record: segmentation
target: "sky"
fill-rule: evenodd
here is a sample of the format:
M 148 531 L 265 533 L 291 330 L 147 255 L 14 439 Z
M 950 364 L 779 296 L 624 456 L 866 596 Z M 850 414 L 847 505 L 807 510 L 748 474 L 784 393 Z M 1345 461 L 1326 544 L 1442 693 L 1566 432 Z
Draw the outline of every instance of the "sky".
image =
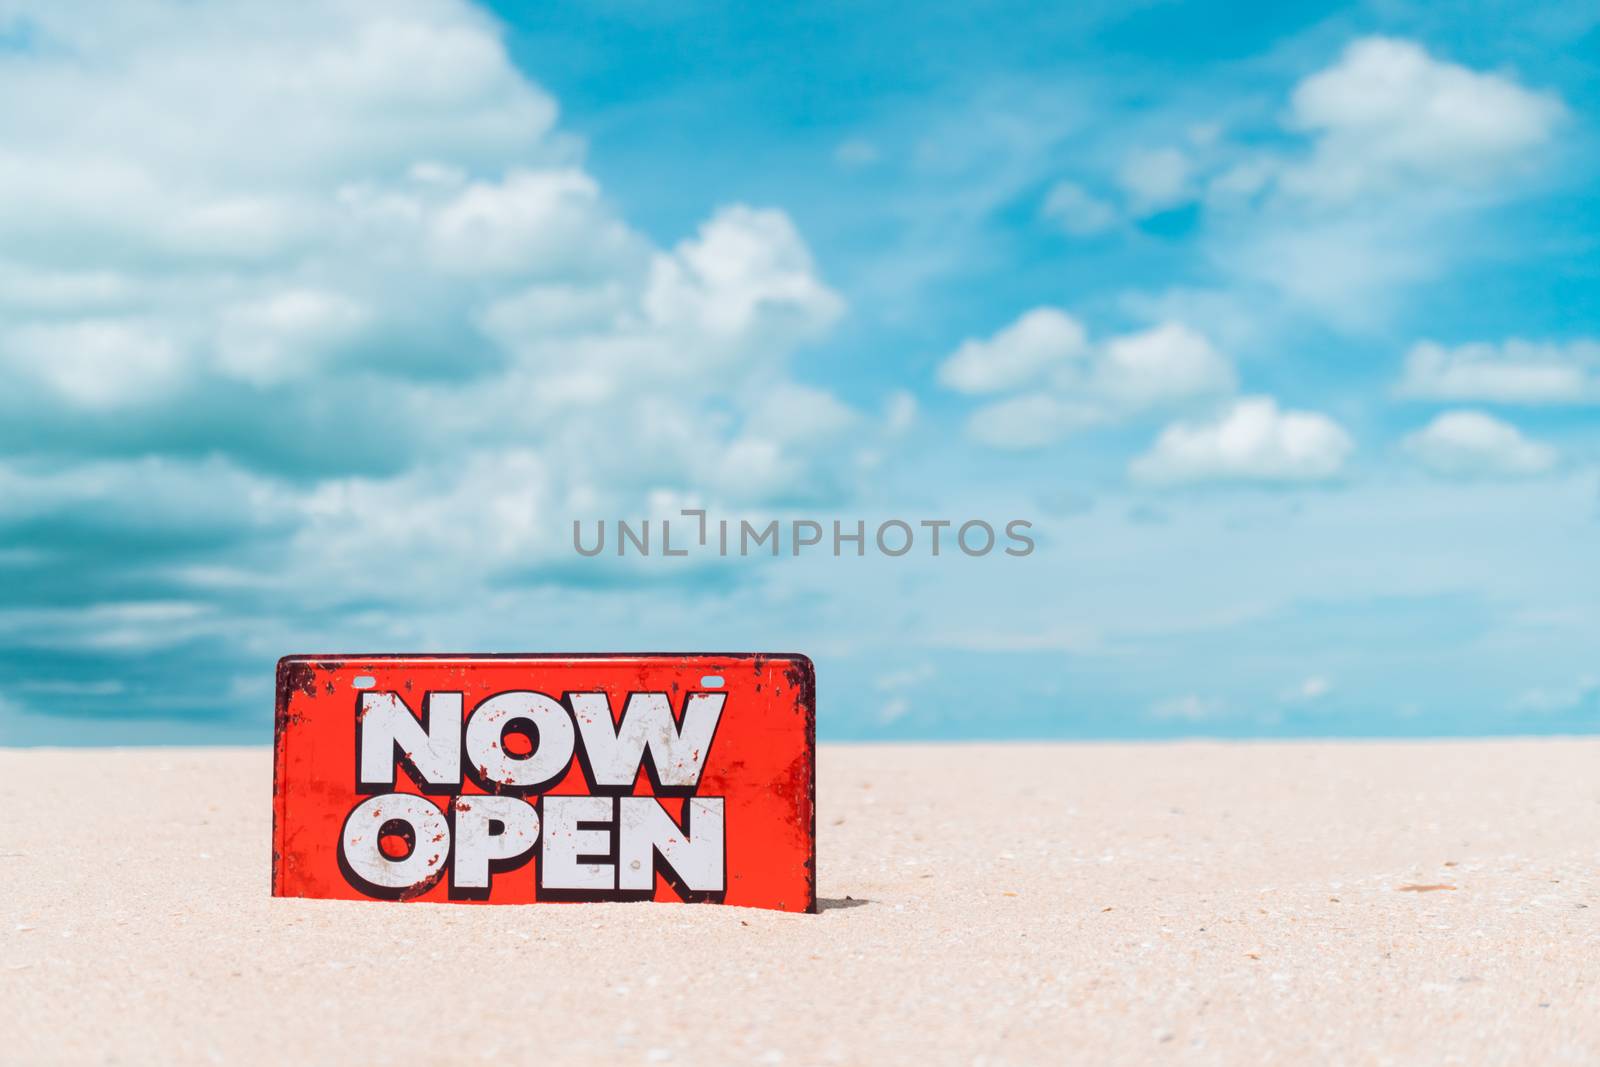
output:
M 283 654 L 391 651 L 798 650 L 816 661 L 823 739 L 1411 736 L 1586 732 L 1600 728 L 1600 487 L 1600 13 L 1588 4 L 1149 4 L 495 5 L 439 0 L 315 4 L 0 2 L 0 744 L 266 743 L 274 661 Z M 683 521 L 683 508 L 731 521 L 867 524 L 865 554 L 583 556 L 573 550 L 572 523 Z M 930 553 L 923 521 L 1029 522 L 1031 553 Z M 871 547 L 872 530 L 897 518 L 920 537 L 901 557 Z

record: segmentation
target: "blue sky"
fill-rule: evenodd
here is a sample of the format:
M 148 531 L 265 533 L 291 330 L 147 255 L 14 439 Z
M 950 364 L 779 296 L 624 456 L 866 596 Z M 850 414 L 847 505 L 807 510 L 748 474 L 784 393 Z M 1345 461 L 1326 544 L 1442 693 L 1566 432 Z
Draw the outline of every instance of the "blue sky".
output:
M 804 10 L 614 4 L 487 8 L 443 0 L 322 6 L 0 3 L 0 582 L 0 743 L 265 741 L 278 655 L 339 650 L 786 649 L 817 660 L 825 738 L 1401 735 L 1584 731 L 1600 726 L 1600 261 L 1595 118 L 1600 106 L 1600 17 L 1586 5 L 841 5 Z M 1032 520 L 1039 547 L 1029 558 L 586 560 L 570 550 L 572 519 L 664 517 L 688 506 L 735 518 Z

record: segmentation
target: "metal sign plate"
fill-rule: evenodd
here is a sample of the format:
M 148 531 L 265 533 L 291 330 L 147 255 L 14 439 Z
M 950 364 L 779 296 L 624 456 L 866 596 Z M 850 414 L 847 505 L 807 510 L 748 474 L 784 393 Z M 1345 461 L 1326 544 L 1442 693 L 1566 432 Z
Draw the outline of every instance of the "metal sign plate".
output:
M 301 897 L 506 903 L 642 900 L 714 902 L 804 912 L 815 911 L 814 674 L 808 658 L 792 654 L 620 655 L 398 655 L 285 657 L 278 665 L 275 741 L 273 894 Z

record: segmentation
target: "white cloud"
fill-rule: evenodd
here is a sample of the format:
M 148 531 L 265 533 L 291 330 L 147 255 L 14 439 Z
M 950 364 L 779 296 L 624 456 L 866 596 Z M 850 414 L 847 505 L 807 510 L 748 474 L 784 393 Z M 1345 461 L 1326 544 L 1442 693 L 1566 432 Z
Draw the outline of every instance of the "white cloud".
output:
M 602 202 L 597 182 L 576 167 L 563 167 L 542 171 L 513 170 L 501 180 L 474 182 L 436 210 L 430 221 L 428 240 L 434 259 L 446 271 L 468 274 L 506 274 L 569 277 L 603 271 L 611 264 L 624 263 L 639 242 Z
M 877 713 L 877 721 L 882 725 L 888 725 L 904 717 L 912 711 L 914 704 L 909 692 L 924 686 L 938 675 L 932 663 L 921 663 L 911 667 L 895 670 L 879 676 L 873 682 L 873 688 L 883 697 Z
M 1182 696 L 1159 701 L 1151 706 L 1150 713 L 1153 718 L 1162 721 L 1202 722 L 1215 717 L 1225 707 L 1221 700 L 1213 698 L 1204 698 L 1196 694 L 1187 694 Z
M 1291 97 L 1291 124 L 1318 137 L 1311 161 L 1285 178 L 1294 193 L 1339 201 L 1408 180 L 1472 184 L 1492 179 L 1524 162 L 1530 152 L 1547 142 L 1566 111 L 1559 98 L 1527 89 L 1504 74 L 1478 72 L 1434 57 L 1412 41 L 1370 36 L 1353 42 L 1334 65 L 1303 80 Z
M 892 437 L 901 436 L 910 430 L 915 424 L 918 418 L 919 406 L 915 395 L 909 391 L 901 389 L 893 391 L 885 402 L 883 419 L 886 433 Z
M 1133 460 L 1129 471 L 1137 480 L 1158 484 L 1210 481 L 1232 481 L 1289 483 L 1322 481 L 1337 477 L 1355 445 L 1347 433 L 1332 418 L 1313 412 L 1281 411 L 1273 398 L 1258 396 L 1237 399 L 1221 417 L 1208 421 L 1175 423 L 1163 430 L 1149 451 Z
M 1432 217 L 1427 210 L 1392 209 L 1383 203 L 1356 212 L 1331 214 L 1279 202 L 1261 213 L 1249 212 L 1240 228 L 1211 252 L 1218 263 L 1253 290 L 1281 294 L 1295 311 L 1310 314 L 1350 331 L 1369 331 L 1394 314 L 1407 287 L 1430 278 L 1438 268 L 1440 241 L 1424 230 Z
M 0 522 L 23 522 L 46 518 L 116 529 L 128 537 L 167 529 L 183 531 L 187 535 L 281 531 L 292 520 L 297 498 L 292 488 L 242 469 L 238 464 L 220 457 L 199 460 L 152 456 L 135 459 L 123 458 L 44 466 L 36 464 L 0 465 Z
M 1346 332 L 1377 332 L 1399 312 L 1409 288 L 1436 278 L 1495 241 L 1495 233 L 1474 231 L 1485 212 L 1532 189 L 1539 170 L 1549 164 L 1568 109 L 1556 95 L 1527 86 L 1509 71 L 1475 70 L 1430 53 L 1417 42 L 1369 36 L 1352 42 L 1324 68 L 1310 73 L 1293 87 L 1282 115 L 1290 143 L 1193 142 L 1182 153 L 1192 171 L 1186 178 L 1177 158 L 1148 169 L 1154 202 L 1177 203 L 1192 195 L 1203 197 L 1197 238 L 1229 298 L 1263 319 L 1289 311 L 1311 315 Z
M 308 289 L 289 289 L 226 307 L 220 311 L 217 340 L 220 369 L 228 375 L 259 384 L 277 383 L 300 377 L 315 369 L 325 353 L 354 336 L 367 319 L 363 307 L 340 294 Z
M 1095 389 L 1103 395 L 1135 409 L 1183 399 L 1231 392 L 1237 383 L 1232 365 L 1202 334 L 1180 323 L 1165 323 L 1143 331 L 1108 340 L 1095 370 Z
M 844 434 L 856 421 L 859 415 L 825 390 L 793 383 L 781 383 L 763 392 L 748 410 L 747 424 L 778 441 L 793 442 L 821 441 Z
M 1274 157 L 1255 157 L 1229 165 L 1206 180 L 1205 199 L 1211 207 L 1224 207 L 1248 205 L 1251 200 L 1268 188 L 1281 175 L 1282 163 Z
M 1118 215 L 1114 206 L 1090 193 L 1081 186 L 1069 181 L 1061 181 L 1051 188 L 1041 208 L 1042 216 L 1060 225 L 1067 233 L 1077 236 L 1086 236 L 1106 231 L 1118 221 Z
M 1397 390 L 1401 395 L 1425 399 L 1455 401 L 1481 401 L 1512 404 L 1567 404 L 1600 402 L 1600 342 L 1586 338 L 1563 344 L 1530 342 L 1514 339 L 1499 344 L 1475 343 L 1449 348 L 1430 341 L 1417 342 L 1407 354 L 1404 373 Z
M 479 326 L 492 340 L 516 356 L 519 368 L 556 395 L 597 402 L 654 387 L 692 383 L 705 398 L 720 392 L 740 391 L 757 377 L 780 383 L 784 358 L 798 345 L 822 336 L 844 311 L 843 300 L 817 277 L 808 248 L 783 213 L 735 205 L 719 209 L 693 237 L 611 273 L 521 284 L 490 303 L 477 317 Z
M 52 647 L 115 653 L 146 653 L 194 641 L 218 624 L 214 609 L 208 604 L 183 601 L 121 601 L 60 608 L 0 609 L 0 635 L 12 648 L 24 641 L 37 642 Z
M 1026 312 L 1014 322 L 987 339 L 966 341 L 939 368 L 938 377 L 942 385 L 960 392 L 975 394 L 1000 392 L 1035 382 L 1051 369 L 1081 358 L 1087 354 L 1087 335 L 1082 325 L 1073 317 L 1055 308 L 1043 307 Z
M 1404 442 L 1405 449 L 1430 471 L 1449 477 L 1522 477 L 1540 474 L 1555 466 L 1558 456 L 1553 447 L 1528 439 L 1513 425 L 1482 412 L 1464 410 L 1441 413 L 1422 429 L 1408 436 Z
M 638 514 L 643 503 L 677 492 L 712 507 L 837 498 L 855 483 L 859 455 L 909 428 L 915 406 L 894 402 L 886 420 L 867 420 L 826 390 L 793 381 L 789 362 L 844 314 L 844 302 L 822 278 L 804 239 L 784 212 L 745 205 L 720 206 L 685 240 L 664 248 L 630 226 L 583 164 L 581 145 L 555 128 L 555 103 L 511 64 L 492 19 L 458 0 L 319 6 L 146 1 L 73 17 L 62 4 L 21 5 L 40 47 L 0 53 L 0 98 L 30 103 L 0 110 L 0 416 L 18 441 L 31 425 L 48 438 L 51 465 L 0 466 L 0 522 L 130 544 L 118 564 L 144 584 L 169 581 L 219 599 L 242 590 L 300 607 L 401 600 L 435 605 L 503 596 L 502 578 L 568 559 L 571 518 Z M 209 641 L 235 640 L 224 621 L 203 619 Z M 173 542 L 195 545 L 190 566 L 174 565 Z M 197 441 L 219 458 L 192 460 Z
M 911 711 L 911 703 L 906 697 L 891 697 L 882 704 L 878 710 L 876 717 L 878 724 L 887 726 L 901 719 Z
M 669 329 L 688 329 L 695 338 L 712 338 L 728 342 L 777 342 L 789 344 L 819 336 L 844 312 L 843 300 L 817 278 L 810 252 L 785 213 L 736 205 L 722 209 L 701 226 L 695 238 L 683 241 L 670 254 L 660 253 L 653 260 L 643 305 L 653 324 Z
M 1091 406 L 1067 401 L 1047 393 L 1033 392 L 1012 397 L 980 407 L 969 416 L 966 426 L 967 437 L 981 444 L 1003 449 L 1024 450 L 1039 448 L 1057 442 L 1072 432 L 1104 422 L 1105 414 Z
M 891 692 L 911 688 L 925 683 L 936 677 L 937 671 L 931 663 L 924 662 L 908 668 L 891 671 L 877 677 L 873 682 L 874 688 L 881 692 Z
M 120 262 L 131 251 L 229 259 L 271 257 L 320 234 L 329 190 L 345 180 L 400 171 L 421 159 L 469 161 L 484 169 L 553 152 L 554 102 L 515 71 L 488 16 L 449 0 L 403 0 L 379 12 L 353 4 L 307 9 L 227 3 L 197 11 L 183 3 L 133 2 L 86 18 L 76 5 L 39 3 L 13 5 L 32 28 L 36 46 L 0 64 L 0 97 L 32 103 L 0 115 L 0 203 L 29 203 L 30 212 L 6 212 L 0 222 L 6 246 L 69 255 L 93 238 L 102 262 Z
M 1311 703 L 1319 701 L 1332 692 L 1334 684 L 1327 678 L 1320 675 L 1314 675 L 1306 678 L 1282 694 L 1284 700 L 1293 703 Z
M 1518 697 L 1513 705 L 1513 710 L 1526 713 L 1545 714 L 1571 713 L 1586 708 L 1600 709 L 1600 680 L 1591 676 L 1580 679 L 1575 685 L 1552 688 L 1536 688 L 1527 690 Z
M 356 477 L 322 482 L 301 504 L 309 519 L 296 538 L 307 554 L 318 558 L 317 570 L 389 570 L 397 560 L 444 557 L 478 566 L 514 559 L 528 552 L 540 532 L 540 518 L 555 491 L 548 462 L 531 449 L 484 452 L 412 469 L 401 475 L 384 479 Z M 463 515 L 475 516 L 470 523 L 461 521 Z
M 1087 426 L 1117 421 L 1143 411 L 1231 392 L 1237 383 L 1231 362 L 1203 335 L 1181 323 L 1169 322 L 1092 345 L 1079 321 L 1052 307 L 1029 311 L 990 339 L 965 341 L 940 367 L 939 378 L 943 385 L 964 393 L 998 393 L 1028 385 L 1032 388 L 981 407 L 970 416 L 966 428 L 971 439 L 994 447 L 1016 449 L 1041 448 Z
M 871 166 L 881 159 L 882 152 L 875 143 L 867 139 L 858 137 L 846 139 L 838 144 L 834 151 L 835 163 L 846 169 L 859 169 Z
M 1195 164 L 1185 152 L 1176 148 L 1139 150 L 1129 154 L 1118 174 L 1119 183 L 1128 195 L 1132 209 L 1138 214 L 1149 214 L 1177 206 L 1191 198 L 1191 180 Z
M 6 366 L 21 377 L 39 382 L 70 405 L 96 412 L 136 404 L 181 382 L 188 362 L 183 339 L 146 317 L 91 317 L 64 322 L 38 321 L 19 324 L 0 335 L 0 366 Z

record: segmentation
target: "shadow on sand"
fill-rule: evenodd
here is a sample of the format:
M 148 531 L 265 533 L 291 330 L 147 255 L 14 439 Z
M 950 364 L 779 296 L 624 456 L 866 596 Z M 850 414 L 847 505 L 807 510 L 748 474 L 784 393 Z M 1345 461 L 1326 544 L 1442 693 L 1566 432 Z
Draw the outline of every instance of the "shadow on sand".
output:
M 818 913 L 839 909 L 850 909 L 868 905 L 874 902 L 868 899 L 847 896 L 842 898 L 818 898 L 817 903 L 817 909 Z

